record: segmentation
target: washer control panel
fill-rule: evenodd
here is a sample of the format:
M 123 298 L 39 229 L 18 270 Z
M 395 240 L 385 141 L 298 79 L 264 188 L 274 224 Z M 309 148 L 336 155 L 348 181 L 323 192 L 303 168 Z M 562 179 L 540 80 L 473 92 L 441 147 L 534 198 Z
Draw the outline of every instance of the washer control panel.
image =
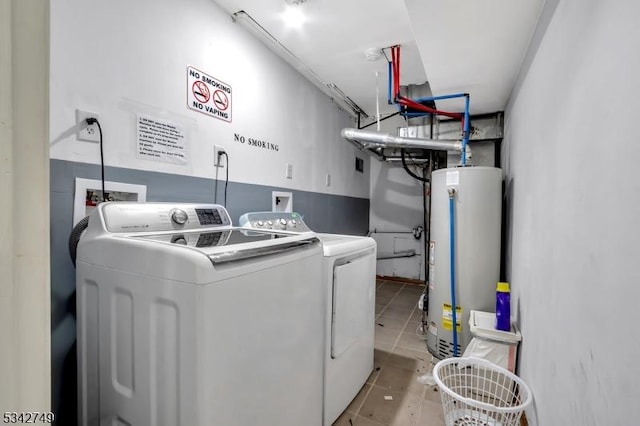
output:
M 183 230 L 217 227 L 226 228 L 232 226 L 229 214 L 223 206 L 212 204 L 166 203 L 109 202 L 99 205 L 99 210 L 103 220 L 106 230 L 110 232 L 141 232 Z
M 289 213 L 285 212 L 250 212 L 242 215 L 239 220 L 239 226 L 248 228 L 283 231 L 304 232 L 309 232 L 311 231 L 304 222 L 300 214 L 293 212 Z

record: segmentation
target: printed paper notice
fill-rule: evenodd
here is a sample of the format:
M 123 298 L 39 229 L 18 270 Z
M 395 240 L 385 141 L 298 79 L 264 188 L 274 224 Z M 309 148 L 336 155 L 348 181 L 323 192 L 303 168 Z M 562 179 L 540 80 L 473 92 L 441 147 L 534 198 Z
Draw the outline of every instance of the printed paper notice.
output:
M 146 116 L 137 115 L 137 148 L 138 158 L 158 161 L 176 164 L 189 164 L 189 155 L 186 135 L 183 127 L 175 123 Z

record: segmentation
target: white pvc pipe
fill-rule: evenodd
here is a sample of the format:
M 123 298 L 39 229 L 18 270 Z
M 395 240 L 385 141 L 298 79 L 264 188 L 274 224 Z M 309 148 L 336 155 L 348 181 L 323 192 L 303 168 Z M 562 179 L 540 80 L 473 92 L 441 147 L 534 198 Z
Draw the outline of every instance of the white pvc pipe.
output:
M 346 139 L 360 142 L 367 146 L 373 145 L 378 146 L 396 148 L 421 148 L 462 152 L 462 142 L 458 140 L 438 140 L 415 138 L 409 138 L 394 136 L 387 134 L 366 131 L 350 128 L 344 128 L 341 132 L 341 136 Z
M 377 131 L 380 132 L 380 116 L 379 97 L 379 91 L 378 78 L 379 74 L 376 70 L 376 113 L 377 127 Z

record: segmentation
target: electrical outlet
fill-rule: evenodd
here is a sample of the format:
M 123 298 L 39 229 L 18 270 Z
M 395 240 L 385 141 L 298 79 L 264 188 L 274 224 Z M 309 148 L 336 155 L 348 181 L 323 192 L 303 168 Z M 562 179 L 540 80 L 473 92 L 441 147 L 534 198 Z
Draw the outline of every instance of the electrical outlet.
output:
M 77 138 L 79 141 L 96 142 L 100 142 L 100 134 L 99 129 L 97 123 L 89 125 L 85 122 L 87 118 L 94 118 L 99 119 L 99 115 L 97 113 L 80 110 L 76 108 L 76 116 Z
M 291 179 L 292 179 L 292 164 L 288 164 L 287 162 L 286 167 L 286 178 Z
M 222 146 L 216 145 L 214 145 L 214 166 L 217 167 L 225 167 L 225 157 L 226 156 L 218 154 L 221 152 L 225 152 L 225 150 Z

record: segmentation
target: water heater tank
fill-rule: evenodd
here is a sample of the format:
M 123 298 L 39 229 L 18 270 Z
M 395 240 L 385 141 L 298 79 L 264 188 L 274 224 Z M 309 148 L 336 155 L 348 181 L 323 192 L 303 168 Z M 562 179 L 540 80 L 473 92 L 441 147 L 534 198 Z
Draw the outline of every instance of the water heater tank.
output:
M 494 312 L 495 308 L 495 287 L 499 280 L 501 232 L 501 187 L 502 173 L 500 169 L 491 167 L 464 167 L 441 169 L 432 173 L 430 238 L 429 249 L 429 325 L 427 335 L 427 345 L 430 352 L 439 359 L 453 356 L 453 331 L 451 298 L 450 257 L 450 203 L 449 188 L 455 189 L 453 200 L 454 204 L 456 312 L 458 355 L 462 355 L 471 338 L 468 322 L 470 310 Z

